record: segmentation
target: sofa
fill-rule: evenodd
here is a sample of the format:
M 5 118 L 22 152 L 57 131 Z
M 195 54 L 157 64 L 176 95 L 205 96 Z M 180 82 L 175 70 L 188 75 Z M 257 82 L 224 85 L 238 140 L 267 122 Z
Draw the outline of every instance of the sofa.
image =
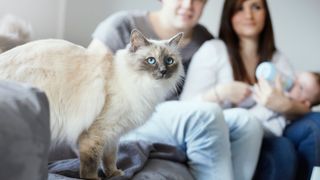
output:
M 30 87 L 10 82 L 0 82 L 0 160 L 0 179 L 13 180 L 27 179 L 40 180 L 48 178 L 50 180 L 66 180 L 79 179 L 79 159 L 75 158 L 48 162 L 49 146 L 50 136 L 48 104 L 47 100 L 44 94 Z M 312 167 L 320 165 L 320 112 L 312 112 L 298 119 L 287 127 L 283 137 L 265 138 L 263 142 L 261 153 L 254 179 L 261 180 L 276 180 L 281 179 L 292 180 L 297 179 L 301 180 L 310 178 Z M 120 144 L 117 166 L 125 171 L 125 176 L 110 178 L 113 180 L 134 179 L 138 180 L 149 179 L 174 179 L 189 180 L 193 179 L 186 165 L 187 158 L 185 154 L 174 147 L 163 144 L 152 144 L 143 141 L 139 142 L 124 142 Z M 103 177 L 102 171 L 99 171 L 101 176 Z

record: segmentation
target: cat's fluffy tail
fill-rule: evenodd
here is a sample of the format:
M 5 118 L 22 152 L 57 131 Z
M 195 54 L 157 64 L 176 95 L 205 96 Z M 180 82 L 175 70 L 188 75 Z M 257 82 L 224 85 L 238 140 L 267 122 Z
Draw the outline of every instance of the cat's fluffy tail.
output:
M 11 15 L 7 15 L 0 19 L 0 52 L 2 51 L 3 52 L 10 49 L 14 47 L 25 43 L 29 41 L 30 41 L 31 37 L 32 29 L 30 24 L 23 20 L 15 16 Z

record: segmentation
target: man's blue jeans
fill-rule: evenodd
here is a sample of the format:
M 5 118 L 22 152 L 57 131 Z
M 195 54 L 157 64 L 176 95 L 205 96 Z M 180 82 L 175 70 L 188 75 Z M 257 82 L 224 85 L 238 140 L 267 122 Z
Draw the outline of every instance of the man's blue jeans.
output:
M 310 179 L 311 174 L 314 166 L 320 166 L 320 112 L 312 112 L 296 120 L 287 127 L 284 133 L 284 136 L 291 140 L 295 147 L 297 153 L 298 161 L 298 167 L 297 172 L 296 179 L 302 180 L 306 179 Z
M 309 180 L 314 166 L 320 166 L 320 112 L 313 112 L 297 119 L 289 125 L 287 127 L 284 132 L 284 137 L 264 138 L 260 157 L 254 180 L 255 179 L 260 180 L 275 180 L 279 179 L 294 180 L 294 179 L 301 180 Z
M 261 153 L 255 175 L 254 180 L 293 180 L 295 179 L 295 175 L 297 163 L 297 158 L 296 154 L 295 149 L 292 143 L 288 138 L 282 137 L 269 137 L 263 139 L 262 147 L 261 149 Z
M 163 143 L 172 145 L 180 149 L 186 153 L 188 160 L 188 166 L 191 173 L 196 180 L 231 180 L 235 179 L 240 180 L 247 180 L 252 178 L 258 159 L 263 133 L 261 123 L 252 119 L 248 111 L 240 108 L 235 108 L 222 111 L 220 107 L 216 104 L 210 103 L 179 101 L 168 101 L 158 105 L 155 112 L 147 123 L 122 138 L 122 141 L 134 141 L 141 140 L 158 143 Z

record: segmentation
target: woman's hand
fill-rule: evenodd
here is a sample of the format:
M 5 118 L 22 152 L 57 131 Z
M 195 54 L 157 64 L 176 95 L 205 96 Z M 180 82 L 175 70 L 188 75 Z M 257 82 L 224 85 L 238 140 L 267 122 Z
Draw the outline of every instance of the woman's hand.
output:
M 275 87 L 273 87 L 264 79 L 259 79 L 257 84 L 255 84 L 254 89 L 254 94 L 253 98 L 260 104 L 276 112 L 283 113 L 287 112 L 291 105 L 291 102 L 289 98 L 284 93 L 283 88 L 280 77 L 278 75 L 275 81 Z
M 267 81 L 263 79 L 259 79 L 259 83 L 254 86 L 254 93 L 253 97 L 257 102 L 274 111 L 280 113 L 291 116 L 302 115 L 309 112 L 310 108 L 305 104 L 296 100 L 291 99 L 287 96 L 284 94 L 283 87 L 282 85 L 280 76 L 279 75 L 276 79 L 275 83 L 275 87 L 272 87 Z
M 237 105 L 239 104 L 245 99 L 249 96 L 251 95 L 251 90 L 250 85 L 247 84 L 239 81 L 235 81 L 227 84 L 222 84 L 217 86 L 216 88 L 216 92 L 221 100 L 227 100 Z

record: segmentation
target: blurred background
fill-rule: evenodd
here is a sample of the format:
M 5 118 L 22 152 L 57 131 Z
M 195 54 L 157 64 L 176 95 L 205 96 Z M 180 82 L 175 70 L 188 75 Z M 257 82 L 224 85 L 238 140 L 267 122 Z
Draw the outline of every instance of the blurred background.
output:
M 0 18 L 6 14 L 12 14 L 22 18 L 31 24 L 33 28 L 33 32 L 32 39 L 57 38 L 65 39 L 72 42 L 86 47 L 91 40 L 91 35 L 98 23 L 114 12 L 121 10 L 135 9 L 148 10 L 153 10 L 159 8 L 161 4 L 156 0 L 0 0 Z M 271 12 L 277 47 L 281 51 L 286 54 L 297 71 L 304 70 L 320 71 L 320 58 L 319 54 L 320 50 L 320 0 L 268 0 L 269 6 Z M 219 28 L 221 11 L 224 0 L 208 0 L 201 22 L 216 36 Z

